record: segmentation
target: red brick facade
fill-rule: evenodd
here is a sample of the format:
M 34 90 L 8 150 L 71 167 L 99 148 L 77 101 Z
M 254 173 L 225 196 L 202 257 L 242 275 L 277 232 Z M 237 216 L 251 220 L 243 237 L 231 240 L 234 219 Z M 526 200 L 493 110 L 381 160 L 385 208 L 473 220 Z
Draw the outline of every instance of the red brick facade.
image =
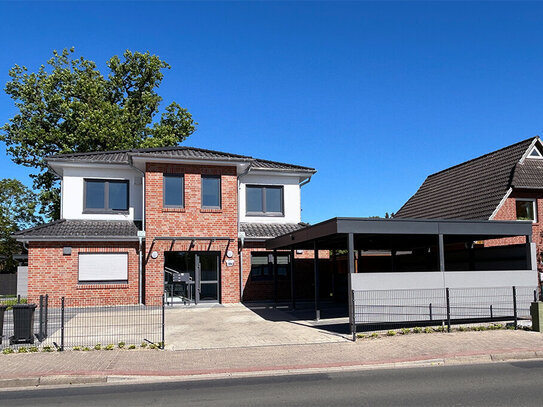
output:
M 532 241 L 537 245 L 538 270 L 542 272 L 541 262 L 543 247 L 543 239 L 542 235 L 543 229 L 543 192 L 533 191 L 529 192 L 519 191 L 513 191 L 500 208 L 493 219 L 496 220 L 517 220 L 516 207 L 516 199 L 528 198 L 531 199 L 536 199 L 536 217 L 537 221 L 533 223 L 532 230 Z M 503 245 L 518 244 L 525 243 L 525 238 L 521 236 L 512 238 L 496 239 L 485 242 L 485 246 Z
M 49 295 L 53 305 L 57 305 L 62 296 L 70 298 L 71 304 L 77 305 L 77 301 L 84 301 L 90 299 L 96 300 L 105 305 L 124 303 L 138 303 L 138 243 L 124 242 L 30 242 L 28 256 L 28 301 L 37 304 L 40 295 Z M 78 263 L 79 253 L 128 253 L 128 284 L 79 284 L 78 279 Z M 63 255 L 63 247 L 71 247 L 71 255 Z
M 145 297 L 159 295 L 163 292 L 164 276 L 164 251 L 189 251 L 190 241 L 152 241 L 156 237 L 229 237 L 233 241 L 196 241 L 190 250 L 197 251 L 219 251 L 221 255 L 221 303 L 234 303 L 240 301 L 239 262 L 237 243 L 238 222 L 237 201 L 237 176 L 235 167 L 221 167 L 152 163 L 147 163 L 145 178 L 145 218 L 146 240 L 145 267 Z M 163 208 L 163 173 L 184 174 L 184 208 Z M 219 175 L 221 179 L 221 209 L 201 209 L 201 175 Z M 227 266 L 226 250 L 232 250 L 234 266 Z M 154 250 L 159 254 L 155 260 L 150 256 Z

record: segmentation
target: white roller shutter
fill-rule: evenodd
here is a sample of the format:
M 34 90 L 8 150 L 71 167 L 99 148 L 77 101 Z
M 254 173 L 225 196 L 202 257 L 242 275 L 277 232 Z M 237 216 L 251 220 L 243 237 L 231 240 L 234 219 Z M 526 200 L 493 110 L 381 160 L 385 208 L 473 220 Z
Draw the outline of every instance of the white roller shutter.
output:
M 128 253 L 79 253 L 79 282 L 123 281 L 128 281 Z

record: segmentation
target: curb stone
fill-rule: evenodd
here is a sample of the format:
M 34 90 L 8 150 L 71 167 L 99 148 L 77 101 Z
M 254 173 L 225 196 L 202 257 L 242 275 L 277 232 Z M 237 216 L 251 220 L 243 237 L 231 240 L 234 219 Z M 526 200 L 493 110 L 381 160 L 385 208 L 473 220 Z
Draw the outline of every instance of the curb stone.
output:
M 142 375 L 57 375 L 21 378 L 0 379 L 0 391 L 26 387 L 31 387 L 61 385 L 82 385 L 103 383 L 116 384 L 125 384 L 167 382 L 179 382 L 205 380 L 217 380 L 231 378 L 278 376 L 297 374 L 319 374 L 338 372 L 385 369 L 400 368 L 409 368 L 478 363 L 485 363 L 527 360 L 543 359 L 543 351 L 526 351 L 524 352 L 517 352 L 461 356 L 445 358 L 434 358 L 400 362 L 388 362 L 372 364 L 351 365 L 330 367 L 292 368 L 276 370 L 246 371 L 184 375 L 147 376 Z

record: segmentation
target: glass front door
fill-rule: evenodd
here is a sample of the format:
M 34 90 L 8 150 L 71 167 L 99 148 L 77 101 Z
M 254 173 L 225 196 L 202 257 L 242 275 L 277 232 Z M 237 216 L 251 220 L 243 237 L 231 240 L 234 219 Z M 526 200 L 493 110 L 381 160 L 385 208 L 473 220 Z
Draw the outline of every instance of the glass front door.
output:
M 164 280 L 166 299 L 168 303 L 189 303 L 210 302 L 219 302 L 220 294 L 220 252 L 165 252 L 164 276 Z

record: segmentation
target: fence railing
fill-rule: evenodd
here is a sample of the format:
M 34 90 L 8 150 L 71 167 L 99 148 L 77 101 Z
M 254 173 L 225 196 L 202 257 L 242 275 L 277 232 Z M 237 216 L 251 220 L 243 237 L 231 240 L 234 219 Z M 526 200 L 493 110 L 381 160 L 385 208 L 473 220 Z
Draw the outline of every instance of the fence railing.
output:
M 468 323 L 502 321 L 513 321 L 516 328 L 518 319 L 530 319 L 530 303 L 537 300 L 537 287 L 498 287 L 494 288 L 465 288 L 386 290 L 352 290 L 352 297 L 353 315 L 351 319 L 351 330 L 355 339 L 357 330 L 369 331 L 417 326 L 446 325 L 449 331 L 451 325 Z
M 138 298 L 130 297 L 75 299 L 60 297 L 41 296 L 33 312 L 32 321 L 18 312 L 15 299 L 0 299 L 0 304 L 9 306 L 4 312 L 3 324 L 0 330 L 0 350 L 9 347 L 15 348 L 26 347 L 47 347 L 59 350 L 76 347 L 87 348 L 117 347 L 134 345 L 139 347 L 143 343 L 164 348 L 164 304 L 162 296 L 149 299 L 145 305 L 138 303 Z

